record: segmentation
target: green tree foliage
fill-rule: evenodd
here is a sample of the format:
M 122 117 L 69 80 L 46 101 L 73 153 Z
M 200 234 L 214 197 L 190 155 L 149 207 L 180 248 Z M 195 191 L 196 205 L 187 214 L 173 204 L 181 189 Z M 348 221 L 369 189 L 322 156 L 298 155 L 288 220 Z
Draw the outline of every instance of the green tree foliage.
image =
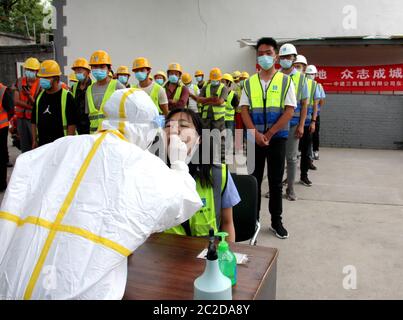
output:
M 46 1 L 36 0 L 0 0 L 0 32 L 9 32 L 25 36 L 34 36 L 34 25 L 35 23 L 36 35 L 38 41 L 41 33 L 45 32 L 43 25 L 43 21 L 45 16 L 44 12 L 44 5 Z M 28 24 L 28 30 L 26 29 Z

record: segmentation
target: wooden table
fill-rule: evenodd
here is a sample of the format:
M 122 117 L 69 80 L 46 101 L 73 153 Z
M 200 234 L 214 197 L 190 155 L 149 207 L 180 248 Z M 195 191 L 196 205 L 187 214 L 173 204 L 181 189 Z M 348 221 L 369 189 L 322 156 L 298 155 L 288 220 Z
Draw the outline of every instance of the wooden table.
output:
M 128 278 L 124 299 L 131 300 L 193 300 L 193 283 L 196 278 L 203 273 L 205 266 L 205 261 L 197 258 L 200 252 L 208 246 L 208 239 L 187 237 L 164 234 L 156 234 L 151 237 L 129 257 Z M 276 293 L 276 273 L 278 250 L 273 248 L 240 244 L 231 244 L 231 251 L 246 254 L 250 257 L 246 265 L 238 265 L 237 272 L 237 285 L 233 287 L 233 300 L 274 300 Z

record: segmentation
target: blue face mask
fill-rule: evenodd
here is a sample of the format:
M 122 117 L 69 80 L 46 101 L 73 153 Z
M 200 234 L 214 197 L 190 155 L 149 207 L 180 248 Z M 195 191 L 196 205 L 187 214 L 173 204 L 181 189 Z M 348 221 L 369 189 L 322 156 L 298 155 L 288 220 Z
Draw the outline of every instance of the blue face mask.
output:
M 178 83 L 179 80 L 178 76 L 174 75 L 170 75 L 169 78 L 169 82 L 173 84 L 174 84 Z
M 119 76 L 118 78 L 119 82 L 123 84 L 124 85 L 126 85 L 128 81 L 128 76 Z
M 159 78 L 155 80 L 156 83 L 160 85 L 163 85 L 164 81 L 163 79 Z
M 293 61 L 292 60 L 284 59 L 280 59 L 280 64 L 282 68 L 287 69 L 291 68 L 293 64 Z
M 141 81 L 145 81 L 143 80 L 147 79 L 147 72 L 135 72 L 135 76 L 137 80 L 141 82 Z
M 51 82 L 51 80 L 43 78 L 41 78 L 40 81 L 40 85 L 44 90 L 48 90 L 52 87 Z
M 36 79 L 36 72 L 30 71 L 31 70 L 26 70 L 25 72 L 25 76 L 29 79 Z
M 264 55 L 258 57 L 258 63 L 263 70 L 268 70 L 273 66 L 274 62 L 274 58 L 272 56 Z
M 86 78 L 86 76 L 82 73 L 76 73 L 76 77 L 79 82 L 83 82 Z
M 197 82 L 201 82 L 203 79 L 203 77 L 199 76 L 195 78 L 197 79 L 196 80 Z
M 220 85 L 220 81 L 216 80 L 218 81 L 211 81 L 211 85 L 213 86 L 217 86 Z
M 107 75 L 108 75 L 108 71 L 103 69 L 94 69 L 93 68 L 92 73 L 94 77 L 97 81 L 101 81 L 105 79 L 106 79 Z

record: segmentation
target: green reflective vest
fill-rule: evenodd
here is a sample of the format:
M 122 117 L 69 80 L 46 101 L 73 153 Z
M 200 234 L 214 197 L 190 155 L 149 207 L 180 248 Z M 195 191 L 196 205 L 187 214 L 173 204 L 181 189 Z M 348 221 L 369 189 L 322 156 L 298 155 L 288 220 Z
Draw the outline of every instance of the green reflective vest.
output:
M 225 121 L 234 121 L 235 114 L 235 110 L 233 106 L 232 105 L 232 101 L 235 95 L 235 92 L 231 90 L 227 98 L 226 104 L 226 108 Z
M 106 103 L 110 98 L 115 91 L 116 91 L 116 87 L 118 82 L 117 80 L 111 80 L 109 83 L 104 95 L 99 111 L 95 106 L 92 93 L 92 88 L 94 83 L 89 86 L 86 93 L 89 111 L 90 129 L 90 134 L 96 133 L 101 124 L 103 119 L 105 118 L 104 113 L 104 107 Z
M 309 126 L 311 122 L 313 113 L 314 98 L 316 90 L 317 84 L 317 82 L 316 81 L 311 79 L 307 79 L 307 83 L 309 95 L 307 115 L 306 117 L 305 126 Z
M 162 88 L 158 83 L 154 82 L 153 85 L 150 95 L 150 97 L 156 106 L 158 110 L 160 115 L 164 114 L 163 113 L 161 107 L 160 109 L 159 97 L 159 93 Z M 137 88 L 142 89 L 141 87 L 133 83 L 132 88 Z
M 216 233 L 220 230 L 221 220 L 221 198 L 227 184 L 228 170 L 226 165 L 222 165 L 218 166 L 213 166 L 212 171 L 213 182 L 214 186 L 202 187 L 197 178 L 196 185 L 197 191 L 203 203 L 203 207 L 192 216 L 189 221 L 190 230 L 191 234 L 187 234 L 185 228 L 181 225 L 172 228 L 165 231 L 166 233 L 182 235 L 195 236 L 199 237 L 202 236 L 208 236 L 210 228 L 214 228 L 214 232 Z
M 209 118 L 208 117 L 209 111 L 212 107 L 213 115 L 213 119 L 216 121 L 224 118 L 226 113 L 226 103 L 224 102 L 223 104 L 218 106 L 206 105 L 203 106 L 202 118 L 205 119 Z M 211 92 L 211 83 L 207 85 L 206 90 L 206 98 L 208 98 L 212 97 Z M 218 88 L 216 94 L 217 97 L 220 97 L 223 90 L 225 86 L 221 83 Z
M 68 126 L 67 125 L 66 110 L 67 98 L 68 94 L 72 94 L 67 90 L 62 88 L 61 102 L 62 110 L 62 121 L 64 133 L 64 136 L 67 136 L 67 130 Z M 43 89 L 39 94 L 37 99 L 36 102 L 36 124 L 38 129 L 39 118 L 38 119 L 39 111 L 39 106 L 40 100 L 42 96 L 45 91 Z M 37 137 L 38 135 L 38 130 L 37 131 Z

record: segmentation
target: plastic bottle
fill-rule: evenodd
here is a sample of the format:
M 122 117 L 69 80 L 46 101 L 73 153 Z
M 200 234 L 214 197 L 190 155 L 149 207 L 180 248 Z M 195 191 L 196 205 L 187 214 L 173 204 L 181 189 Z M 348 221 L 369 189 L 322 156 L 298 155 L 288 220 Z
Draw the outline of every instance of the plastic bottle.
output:
M 206 267 L 204 273 L 194 281 L 194 300 L 232 300 L 232 289 L 231 280 L 223 274 L 220 270 L 218 261 L 218 257 L 215 244 L 214 231 L 215 230 L 211 229 L 209 235 L 209 244 L 206 263 Z
M 217 236 L 221 237 L 221 241 L 218 246 L 218 258 L 220 269 L 224 275 L 228 277 L 231 281 L 232 285 L 235 285 L 237 281 L 237 262 L 236 257 L 230 249 L 228 244 L 225 239 L 229 234 L 225 232 L 221 232 L 216 234 Z

